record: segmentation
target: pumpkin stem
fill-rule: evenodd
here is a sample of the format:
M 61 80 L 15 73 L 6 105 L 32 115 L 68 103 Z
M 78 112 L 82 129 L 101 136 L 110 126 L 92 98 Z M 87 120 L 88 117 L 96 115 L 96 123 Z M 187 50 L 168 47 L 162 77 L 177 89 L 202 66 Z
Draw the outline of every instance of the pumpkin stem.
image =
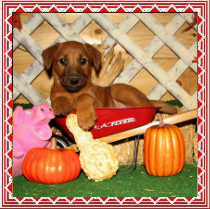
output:
M 52 137 L 50 141 L 51 144 L 50 145 L 49 149 L 57 150 L 57 146 L 56 139 L 55 137 Z
M 164 127 L 165 125 L 164 121 L 163 120 L 162 114 L 158 113 L 156 115 L 159 120 L 160 125 L 159 123 L 160 128 L 161 127 Z

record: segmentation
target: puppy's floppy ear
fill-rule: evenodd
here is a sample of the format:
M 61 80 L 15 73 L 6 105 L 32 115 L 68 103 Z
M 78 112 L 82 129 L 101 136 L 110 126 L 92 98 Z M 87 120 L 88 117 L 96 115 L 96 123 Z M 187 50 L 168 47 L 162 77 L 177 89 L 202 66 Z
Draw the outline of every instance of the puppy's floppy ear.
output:
M 88 50 L 90 56 L 93 62 L 94 68 L 95 66 L 96 71 L 99 71 L 101 66 L 101 59 L 102 57 L 100 51 L 99 51 L 94 47 L 89 44 L 85 43 L 87 44 L 85 44 Z
M 50 69 L 53 61 L 55 51 L 59 48 L 60 44 L 61 43 L 58 43 L 46 49 L 42 52 L 42 56 L 44 61 L 45 68 L 48 70 Z

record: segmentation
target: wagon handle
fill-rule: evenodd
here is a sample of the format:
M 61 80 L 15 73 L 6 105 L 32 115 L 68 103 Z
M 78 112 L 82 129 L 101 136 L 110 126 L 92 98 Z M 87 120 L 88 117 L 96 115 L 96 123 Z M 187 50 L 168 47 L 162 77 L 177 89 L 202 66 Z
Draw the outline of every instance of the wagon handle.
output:
M 145 133 L 145 131 L 151 126 L 160 124 L 159 123 L 159 121 L 155 121 L 146 125 L 136 128 L 121 132 L 110 135 L 104 137 L 98 138 L 99 140 L 103 142 L 110 143 L 121 140 L 127 138 Z M 197 118 L 197 109 L 195 109 L 193 110 L 187 111 L 183 113 L 176 114 L 168 117 L 163 120 L 165 124 L 175 124 L 190 120 Z M 68 149 L 72 149 L 76 151 L 78 151 L 78 150 L 76 145 L 72 145 L 66 148 Z

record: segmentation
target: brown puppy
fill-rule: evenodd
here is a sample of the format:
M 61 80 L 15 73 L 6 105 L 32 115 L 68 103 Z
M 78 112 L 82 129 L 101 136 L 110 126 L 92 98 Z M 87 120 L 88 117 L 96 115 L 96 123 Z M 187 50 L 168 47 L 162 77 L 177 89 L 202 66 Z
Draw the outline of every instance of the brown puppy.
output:
M 174 114 L 178 111 L 173 107 L 163 102 L 157 101 L 151 101 L 141 92 L 137 89 L 129 85 L 123 84 L 115 84 L 106 88 L 92 84 L 91 79 L 91 68 L 94 67 L 97 72 L 100 68 L 101 60 L 101 53 L 96 49 L 90 45 L 72 41 L 73 42 L 59 43 L 54 45 L 43 51 L 43 57 L 46 69 L 50 69 L 52 66 L 52 73 L 54 77 L 54 83 L 52 87 L 50 96 L 53 110 L 56 115 L 69 115 L 75 108 L 77 109 L 78 123 L 83 130 L 88 130 L 93 127 L 97 118 L 95 111 L 96 107 L 147 107 L 152 106 L 161 107 L 158 111 L 170 114 Z

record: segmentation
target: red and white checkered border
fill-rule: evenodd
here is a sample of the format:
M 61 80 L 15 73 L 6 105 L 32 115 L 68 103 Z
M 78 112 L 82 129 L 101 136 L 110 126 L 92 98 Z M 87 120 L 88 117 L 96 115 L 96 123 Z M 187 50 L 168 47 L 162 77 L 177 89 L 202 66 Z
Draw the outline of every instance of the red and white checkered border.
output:
M 209 5 L 207 1 L 177 1 L 175 5 L 165 1 L 148 1 L 147 4 L 140 2 L 130 2 L 125 1 L 115 2 L 102 2 L 92 3 L 87 1 L 83 2 L 82 1 L 68 2 L 63 1 L 58 2 L 54 1 L 52 5 L 45 1 L 34 1 L 33 5 L 30 0 L 17 3 L 10 1 L 2 1 L 3 27 L 3 43 L 2 52 L 3 57 L 2 82 L 3 86 L 2 93 L 2 105 L 3 112 L 2 119 L 2 134 L 3 138 L 2 147 L 2 159 L 3 163 L 2 172 L 2 188 L 0 200 L 0 207 L 25 207 L 29 208 L 34 207 L 58 207 L 60 208 L 68 206 L 77 208 L 84 207 L 90 207 L 94 208 L 103 207 L 155 207 L 159 207 L 163 208 L 168 207 L 196 207 L 208 208 L 209 204 L 209 189 L 207 184 L 209 178 L 208 173 L 209 169 L 208 160 L 209 152 L 208 141 L 208 127 L 209 123 L 208 108 L 209 107 L 208 100 L 209 89 L 208 80 L 208 71 L 207 60 L 209 60 L 208 42 L 207 35 L 208 37 L 209 26 L 207 25 Z M 194 12 L 198 13 L 198 133 L 198 190 L 197 197 L 108 197 L 33 197 L 13 197 L 12 192 L 12 175 L 11 177 L 12 156 L 12 78 L 12 12 L 82 12 L 117 12 L 115 13 L 130 12 Z

